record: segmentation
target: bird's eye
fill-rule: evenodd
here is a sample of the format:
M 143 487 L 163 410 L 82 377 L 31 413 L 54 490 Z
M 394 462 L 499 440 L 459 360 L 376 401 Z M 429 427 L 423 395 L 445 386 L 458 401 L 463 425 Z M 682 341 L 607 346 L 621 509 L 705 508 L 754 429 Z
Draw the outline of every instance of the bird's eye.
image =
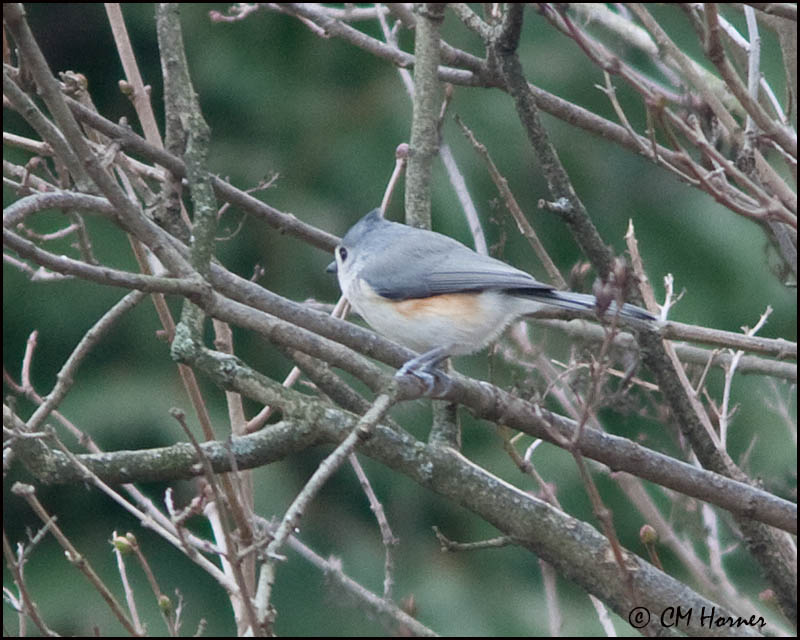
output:
M 343 262 L 345 261 L 348 255 L 347 249 L 344 247 L 339 247 L 338 252 L 340 260 Z

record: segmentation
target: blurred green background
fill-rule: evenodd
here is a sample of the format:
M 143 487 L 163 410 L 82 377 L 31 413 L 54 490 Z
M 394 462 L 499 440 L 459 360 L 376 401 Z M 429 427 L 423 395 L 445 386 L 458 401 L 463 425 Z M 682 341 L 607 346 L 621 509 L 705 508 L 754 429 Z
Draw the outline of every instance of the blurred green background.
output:
M 208 10 L 226 11 L 224 4 L 182 5 L 184 36 L 194 84 L 212 133 L 211 169 L 241 188 L 251 188 L 265 177 L 280 174 L 273 187 L 256 197 L 338 235 L 379 202 L 394 164 L 394 148 L 409 138 L 410 103 L 395 68 L 337 39 L 320 39 L 292 17 L 263 11 L 236 23 L 213 23 Z M 776 263 L 760 229 L 643 160 L 544 115 L 560 157 L 606 242 L 621 255 L 629 218 L 633 220 L 650 279 L 661 296 L 665 274 L 673 273 L 678 291 L 687 290 L 671 318 L 732 331 L 755 323 L 768 304 L 776 309 L 760 335 L 796 340 L 796 295 L 774 275 Z M 420 620 L 446 635 L 540 635 L 548 632 L 540 568 L 534 555 L 516 548 L 442 555 L 430 526 L 461 542 L 494 536 L 496 531 L 481 520 L 367 459 L 363 460 L 400 543 L 395 557 L 397 598 L 414 595 Z M 84 363 L 61 410 L 106 449 L 135 449 L 169 444 L 185 439 L 167 412 L 173 406 L 190 409 L 148 300 L 124 318 Z M 185 599 L 183 633 L 192 634 L 201 616 L 208 621 L 207 635 L 233 634 L 229 604 L 212 580 L 96 492 L 83 486 L 40 488 L 40 496 L 78 546 L 122 597 L 108 540 L 112 531 L 134 531 L 156 570 L 164 593 L 180 590 Z M 124 293 L 87 282 L 32 283 L 15 269 L 3 266 L 3 365 L 16 380 L 28 334 L 40 331 L 32 375 L 38 392 L 47 393 L 64 361 L 82 335 Z M 497 90 L 456 87 L 449 114 L 459 114 L 486 146 L 559 267 L 565 275 L 582 256 L 558 218 L 536 208 L 536 201 L 549 196 L 509 97 Z M 124 116 L 139 130 L 132 108 L 117 88 L 122 72 L 102 4 L 28 4 L 31 26 L 53 70 L 83 72 L 100 112 L 115 121 Z M 335 279 L 323 272 L 331 256 L 231 210 L 221 222 L 221 237 L 243 228 L 218 246 L 218 258 L 231 270 L 249 278 L 258 263 L 266 269 L 259 283 L 291 299 L 333 302 L 339 294 Z M 341 556 L 345 571 L 372 591 L 382 591 L 383 553 L 376 524 L 352 472 L 343 467 L 321 493 L 302 522 L 300 537 L 323 555 Z M 782 398 L 795 408 L 793 388 L 758 377 L 738 377 L 733 386 L 740 408 L 733 422 L 730 451 L 736 460 L 749 449 L 747 469 L 771 490 L 793 498 L 795 446 L 774 405 Z M 278 635 L 382 635 L 385 628 L 326 588 L 323 577 L 288 550 L 289 563 L 279 568 L 275 597 Z M 59 547 L 48 537 L 33 555 L 25 573 L 46 620 L 63 635 L 122 632 L 99 597 L 67 563 Z M 604 79 L 576 47 L 528 10 L 521 54 L 530 81 L 614 120 L 608 100 L 594 85 Z M 444 129 L 478 209 L 490 244 L 502 243 L 503 258 L 543 279 L 545 274 L 502 206 L 481 162 L 449 116 Z M 315 450 L 255 471 L 257 511 L 264 516 L 280 515 L 327 451 Z M 569 455 L 545 444 L 533 460 L 571 515 L 594 522 L 589 503 Z M 152 4 L 123 5 L 130 36 L 159 118 L 162 92 Z M 495 432 L 464 414 L 465 455 L 524 489 L 537 489 L 506 457 Z M 471 244 L 467 227 L 440 163 L 434 171 L 433 227 Z M 572 584 L 559 578 L 566 636 L 600 633 L 589 599 Z M 257 369 L 281 380 L 292 365 L 258 336 L 235 330 L 236 352 Z M 608 411 L 603 416 L 606 428 L 672 454 L 677 451 L 661 425 Z M 135 270 L 126 238 L 108 222 L 88 218 L 96 255 L 106 264 Z M 624 545 L 642 554 L 636 535 L 643 522 L 611 481 L 598 479 Z M 744 594 L 752 597 L 764 588 L 749 557 L 740 550 L 726 556 L 726 568 Z M 26 506 L 4 493 L 4 523 L 12 541 L 39 525 Z M 419 438 L 427 437 L 429 404 L 420 401 L 396 409 L 393 415 Z M 673 520 L 705 556 L 694 503 L 679 500 Z M 448 13 L 443 30 L 448 41 L 481 56 L 480 42 Z M 164 632 L 139 570 L 130 569 L 152 635 Z M 675 9 L 653 8 L 676 39 L 694 42 L 688 25 Z M 782 89 L 779 54 L 770 33 L 764 33 L 764 66 L 768 78 Z M 618 83 L 619 98 L 634 126 L 642 128 L 643 110 L 635 95 Z M 219 434 L 226 424 L 223 394 L 202 379 Z M 487 356 L 460 359 L 456 366 L 469 373 L 487 376 Z M 568 347 L 562 334 L 547 332 L 548 354 L 564 359 Z M 63 224 L 60 214 L 36 218 L 36 231 L 52 231 Z M 7 131 L 29 132 L 14 112 L 3 113 Z M 179 504 L 192 498 L 193 484 L 175 484 Z M 709 388 L 719 398 L 722 377 L 718 370 L 711 373 Z M 396 193 L 389 217 L 402 217 L 402 191 Z M 685 575 L 666 550 L 662 559 L 677 578 Z M 144 487 L 157 502 L 162 499 L 165 485 Z M 25 162 L 19 151 L 4 149 L 4 158 Z M 625 622 L 615 621 L 621 635 L 632 632 Z M 411 35 L 402 32 L 401 43 L 411 48 Z M 651 491 L 661 505 L 668 504 L 658 490 Z M 16 197 L 4 187 L 5 205 Z M 375 26 L 356 25 L 379 37 Z M 24 417 L 31 407 L 18 399 Z M 59 251 L 76 255 L 66 242 Z

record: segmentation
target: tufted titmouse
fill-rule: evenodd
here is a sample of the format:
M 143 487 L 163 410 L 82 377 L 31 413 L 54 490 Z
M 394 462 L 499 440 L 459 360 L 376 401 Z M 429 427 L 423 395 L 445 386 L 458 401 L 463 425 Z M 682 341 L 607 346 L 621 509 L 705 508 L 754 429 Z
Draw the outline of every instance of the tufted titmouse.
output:
M 596 299 L 591 295 L 559 291 L 524 272 L 493 258 L 478 254 L 456 240 L 438 233 L 384 220 L 379 209 L 374 209 L 351 227 L 335 250 L 335 259 L 326 270 L 337 274 L 341 290 L 352 306 L 376 331 L 421 354 L 408 362 L 398 371 L 397 376 L 411 373 L 422 379 L 432 388 L 434 368 L 449 356 L 467 354 L 480 350 L 501 334 L 514 319 L 549 306 L 583 311 L 595 309 Z M 622 317 L 643 321 L 655 321 L 655 317 L 644 309 L 625 303 L 619 312 Z M 613 315 L 617 311 L 613 302 L 606 313 Z

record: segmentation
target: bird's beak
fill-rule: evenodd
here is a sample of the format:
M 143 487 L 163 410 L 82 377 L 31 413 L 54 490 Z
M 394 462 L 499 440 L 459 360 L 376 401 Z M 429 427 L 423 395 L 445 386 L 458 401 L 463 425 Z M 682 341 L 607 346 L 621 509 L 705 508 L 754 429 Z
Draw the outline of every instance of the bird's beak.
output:
M 326 268 L 326 272 L 329 273 L 336 274 L 337 272 L 337 266 L 336 261 L 332 261 Z

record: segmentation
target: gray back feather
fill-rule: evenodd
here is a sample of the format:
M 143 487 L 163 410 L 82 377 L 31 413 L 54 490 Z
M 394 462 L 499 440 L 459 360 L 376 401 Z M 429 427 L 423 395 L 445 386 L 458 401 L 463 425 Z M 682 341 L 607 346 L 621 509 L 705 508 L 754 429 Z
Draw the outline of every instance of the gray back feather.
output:
M 553 291 L 552 286 L 539 282 L 532 276 L 491 257 L 480 255 L 457 241 L 441 234 L 385 220 L 376 209 L 356 223 L 343 238 L 342 245 L 354 253 L 353 258 L 358 262 L 359 274 L 379 295 L 396 300 L 426 297 L 441 294 L 513 289 L 515 294 L 522 295 Z M 365 246 L 369 249 L 368 259 L 362 254 Z

